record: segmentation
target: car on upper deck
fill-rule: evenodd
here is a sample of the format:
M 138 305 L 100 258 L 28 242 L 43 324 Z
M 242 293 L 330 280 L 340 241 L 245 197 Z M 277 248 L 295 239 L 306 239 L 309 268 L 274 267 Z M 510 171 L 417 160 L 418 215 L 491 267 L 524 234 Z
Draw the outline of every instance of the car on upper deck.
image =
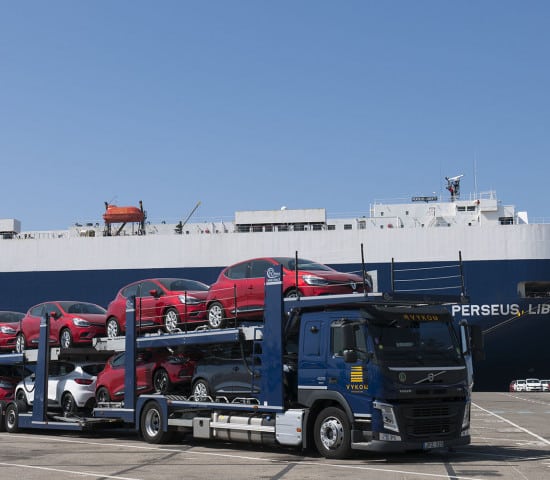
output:
M 219 275 L 217 281 L 211 285 L 207 299 L 207 317 L 208 325 L 212 328 L 223 328 L 229 319 L 238 317 L 249 318 L 262 316 L 264 307 L 264 293 L 266 272 L 277 265 L 281 265 L 283 273 L 283 291 L 286 298 L 301 296 L 315 296 L 320 295 L 362 293 L 372 291 L 372 281 L 369 275 L 365 275 L 365 282 L 361 276 L 354 273 L 340 272 L 326 265 L 313 261 L 301 258 L 289 257 L 265 257 L 246 260 L 224 268 Z
M 7 311 L 0 311 L 0 351 L 14 351 L 16 344 L 16 337 L 19 324 L 25 314 L 21 312 Z
M 21 321 L 17 332 L 15 348 L 19 354 L 31 346 L 38 347 L 40 324 L 43 318 L 48 317 L 49 321 L 49 333 L 51 346 L 61 346 L 61 348 L 68 348 L 78 345 L 90 345 L 94 338 L 105 336 L 106 310 L 101 306 L 91 303 L 79 301 L 48 301 L 31 307 Z
M 136 324 L 139 331 L 163 330 L 170 333 L 186 328 L 188 324 L 199 324 L 205 322 L 206 310 L 206 298 L 210 287 L 202 282 L 180 278 L 151 278 L 134 282 L 123 287 L 119 290 L 114 300 L 109 303 L 107 311 L 107 336 L 113 338 L 125 332 L 126 324 L 126 307 L 131 296 L 136 298 L 135 306 Z

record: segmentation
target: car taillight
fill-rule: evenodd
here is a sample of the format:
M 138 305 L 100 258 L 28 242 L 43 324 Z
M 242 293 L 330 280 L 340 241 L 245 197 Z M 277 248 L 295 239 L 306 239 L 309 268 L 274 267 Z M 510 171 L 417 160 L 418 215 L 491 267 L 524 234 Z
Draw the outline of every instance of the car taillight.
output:
M 77 378 L 73 380 L 80 385 L 89 385 L 93 383 L 93 379 L 81 378 Z

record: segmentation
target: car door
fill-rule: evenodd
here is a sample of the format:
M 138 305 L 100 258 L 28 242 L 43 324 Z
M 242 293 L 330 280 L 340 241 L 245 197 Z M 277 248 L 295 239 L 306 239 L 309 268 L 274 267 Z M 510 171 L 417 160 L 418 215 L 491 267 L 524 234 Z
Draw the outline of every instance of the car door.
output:
M 231 314 L 235 314 L 235 309 L 240 313 L 245 312 L 249 310 L 249 278 L 250 262 L 244 262 L 234 266 L 227 270 L 225 275 L 229 281 L 225 282 L 228 288 L 222 294 L 225 298 L 225 304 Z
M 263 311 L 265 300 L 265 279 L 267 270 L 275 265 L 267 260 L 259 259 L 250 262 L 249 279 L 247 287 L 248 291 L 248 304 L 250 310 Z
M 38 343 L 41 319 L 43 315 L 44 308 L 44 304 L 40 304 L 31 308 L 28 314 L 24 319 L 22 329 L 25 336 L 28 344 L 34 344 Z
M 50 327 L 50 341 L 51 341 L 57 344 L 59 340 L 59 334 L 61 329 L 65 323 L 64 313 L 57 304 L 53 303 L 45 303 L 45 311 L 49 317 Z
M 137 293 L 139 296 L 136 307 L 138 316 L 138 321 L 140 320 L 142 325 L 162 324 L 162 317 L 161 298 L 157 295 L 152 295 L 151 292 L 154 291 L 162 292 L 159 286 L 151 281 L 141 282 Z

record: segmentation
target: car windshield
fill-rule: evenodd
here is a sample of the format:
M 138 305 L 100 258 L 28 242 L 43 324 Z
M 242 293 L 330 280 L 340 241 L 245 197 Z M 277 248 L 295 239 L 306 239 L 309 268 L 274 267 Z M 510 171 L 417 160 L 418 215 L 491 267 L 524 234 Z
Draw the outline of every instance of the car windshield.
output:
M 301 258 L 298 258 L 298 270 L 307 271 L 333 271 L 330 267 L 313 261 Z M 274 257 L 273 260 L 274 260 L 288 270 L 295 270 L 296 266 L 296 259 L 292 257 Z
M 0 323 L 17 323 L 25 316 L 23 313 L 7 311 L 3 311 L 1 312 L 0 313 Z
M 450 324 L 446 322 L 432 321 L 397 321 L 391 322 L 385 322 L 369 321 L 369 329 L 374 345 L 376 357 L 386 365 L 441 365 L 441 362 L 448 362 L 459 363 L 461 359 L 459 343 Z
M 172 291 L 209 291 L 209 286 L 201 282 L 193 280 L 186 279 L 170 278 L 163 278 L 158 280 L 167 290 Z
M 106 310 L 104 308 L 94 304 L 82 302 L 58 302 L 64 311 L 70 314 L 106 314 Z

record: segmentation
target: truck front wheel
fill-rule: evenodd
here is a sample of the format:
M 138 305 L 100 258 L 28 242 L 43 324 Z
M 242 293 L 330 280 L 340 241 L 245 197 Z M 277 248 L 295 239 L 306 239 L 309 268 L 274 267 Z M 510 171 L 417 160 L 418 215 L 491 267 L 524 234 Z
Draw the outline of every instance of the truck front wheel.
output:
M 318 452 L 326 458 L 335 459 L 342 459 L 348 457 L 351 453 L 351 428 L 349 420 L 344 411 L 336 407 L 327 407 L 317 416 L 314 427 L 314 439 Z
M 18 419 L 19 415 L 17 406 L 13 403 L 11 403 L 6 407 L 4 422 L 5 420 L 5 430 L 9 433 L 15 433 L 19 432 Z
M 156 444 L 167 443 L 172 437 L 172 432 L 163 431 L 164 415 L 163 411 L 160 406 L 155 400 L 146 405 L 141 414 L 141 434 L 146 442 Z

